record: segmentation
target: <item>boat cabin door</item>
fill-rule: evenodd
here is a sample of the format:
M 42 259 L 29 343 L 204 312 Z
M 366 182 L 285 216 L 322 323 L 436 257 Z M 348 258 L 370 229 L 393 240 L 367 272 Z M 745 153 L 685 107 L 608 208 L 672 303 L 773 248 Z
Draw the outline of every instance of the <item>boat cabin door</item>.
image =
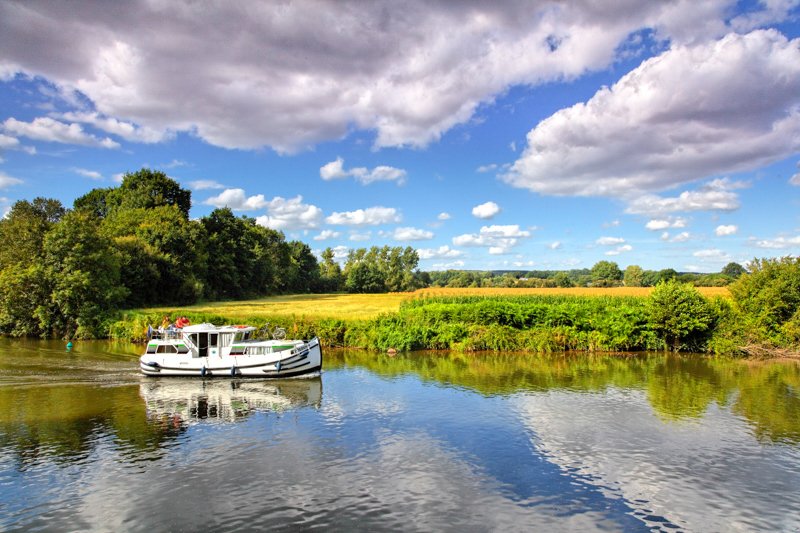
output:
M 193 333 L 190 338 L 197 348 L 199 357 L 208 357 L 209 341 L 209 334 L 205 332 L 200 333 Z

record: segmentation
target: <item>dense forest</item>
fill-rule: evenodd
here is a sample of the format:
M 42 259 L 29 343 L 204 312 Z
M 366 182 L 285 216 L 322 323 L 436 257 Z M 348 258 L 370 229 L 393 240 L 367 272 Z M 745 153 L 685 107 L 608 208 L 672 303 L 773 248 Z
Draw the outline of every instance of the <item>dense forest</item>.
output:
M 67 210 L 58 200 L 44 198 L 16 201 L 0 225 L 0 333 L 17 336 L 105 337 L 107 322 L 117 309 L 159 305 L 185 305 L 201 300 L 237 299 L 282 293 L 333 292 L 345 289 L 354 292 L 412 291 L 425 283 L 417 271 L 418 255 L 412 248 L 390 247 L 352 250 L 343 269 L 334 261 L 332 249 L 325 250 L 320 263 L 305 242 L 287 241 L 283 233 L 256 224 L 255 219 L 246 216 L 236 217 L 229 208 L 217 209 L 199 220 L 190 220 L 191 193 L 161 172 L 144 169 L 125 175 L 119 187 L 97 188 L 76 199 L 72 208 Z

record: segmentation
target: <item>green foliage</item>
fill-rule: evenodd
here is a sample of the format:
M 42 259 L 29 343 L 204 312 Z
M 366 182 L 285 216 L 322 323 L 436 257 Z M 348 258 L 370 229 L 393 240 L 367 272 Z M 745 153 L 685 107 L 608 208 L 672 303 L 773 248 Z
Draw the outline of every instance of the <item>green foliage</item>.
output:
M 665 343 L 667 347 L 674 351 L 686 350 L 701 351 L 705 348 L 705 344 L 714 325 L 715 318 L 707 300 L 692 286 L 688 284 L 683 284 L 675 280 L 658 283 L 648 299 L 648 313 L 651 326 Z
M 626 269 L 624 273 L 624 285 L 627 287 L 640 287 L 644 286 L 644 270 L 640 266 L 636 265 L 629 265 Z
M 599 287 L 617 286 L 623 278 L 623 274 L 616 262 L 606 261 L 599 261 L 592 267 L 591 272 L 592 286 Z
M 332 248 L 328 247 L 321 254 L 322 261 L 319 265 L 320 273 L 320 285 L 319 290 L 322 292 L 338 292 L 344 288 L 344 280 L 341 267 L 334 259 L 334 252 Z
M 68 338 L 91 338 L 103 335 L 100 327 L 109 314 L 126 295 L 127 290 L 120 285 L 120 270 L 118 257 L 114 252 L 111 241 L 99 234 L 95 218 L 81 212 L 70 212 L 46 235 L 44 246 L 44 277 L 51 288 L 49 303 L 38 308 L 36 312 L 44 332 Z
M 0 270 L 16 265 L 26 265 L 41 261 L 43 254 L 42 248 L 45 235 L 61 218 L 66 213 L 61 203 L 56 200 L 38 197 L 31 202 L 21 200 L 14 203 L 7 216 L 0 220 L 0 242 L 4 245 L 0 246 Z
M 754 259 L 750 264 L 750 273 L 745 273 L 729 287 L 738 308 L 754 330 L 752 335 L 777 346 L 797 346 L 800 340 L 800 259 L 792 256 L 775 259 Z
M 747 272 L 742 265 L 734 262 L 729 262 L 721 271 L 720 273 L 733 279 L 737 279 Z
M 351 250 L 344 269 L 345 287 L 348 292 L 359 293 L 370 293 L 412 291 L 421 287 L 421 278 L 415 273 L 419 260 L 417 252 L 412 247 L 391 247 L 385 246 L 381 248 L 374 246 L 368 250 L 364 249 Z

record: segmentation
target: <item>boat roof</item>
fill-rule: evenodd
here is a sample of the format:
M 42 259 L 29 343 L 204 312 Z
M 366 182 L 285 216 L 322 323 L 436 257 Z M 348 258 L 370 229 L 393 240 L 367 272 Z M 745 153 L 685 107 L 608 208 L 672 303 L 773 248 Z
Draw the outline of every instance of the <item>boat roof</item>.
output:
M 216 326 L 210 323 L 203 323 L 201 324 L 191 325 L 183 327 L 182 331 L 186 333 L 197 333 L 210 332 L 229 333 L 253 331 L 257 329 L 256 327 L 244 325 L 230 325 Z

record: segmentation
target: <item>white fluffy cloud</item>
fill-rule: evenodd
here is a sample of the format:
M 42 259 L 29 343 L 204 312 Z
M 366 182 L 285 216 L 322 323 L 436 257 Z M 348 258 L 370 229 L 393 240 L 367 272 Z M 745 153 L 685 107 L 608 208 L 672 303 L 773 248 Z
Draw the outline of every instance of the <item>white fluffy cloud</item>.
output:
M 675 212 L 700 211 L 734 211 L 740 207 L 739 197 L 735 190 L 747 187 L 750 184 L 743 182 L 734 182 L 727 179 L 715 179 L 698 190 L 681 192 L 678 197 L 663 197 L 656 195 L 644 195 L 631 200 L 626 212 L 633 214 L 664 215 Z
M 449 213 L 445 212 L 442 212 L 437 216 L 437 220 L 442 221 L 450 220 L 451 216 Z
M 24 122 L 13 118 L 9 118 L 3 122 L 2 127 L 6 132 L 16 136 L 20 136 L 35 140 L 113 149 L 121 147 L 118 143 L 107 137 L 101 139 L 84 131 L 80 124 L 74 122 L 69 124 L 55 120 L 49 117 L 39 117 L 30 122 Z
M 611 237 L 605 236 L 597 239 L 595 243 L 604 246 L 612 246 L 621 244 L 625 243 L 625 239 L 620 237 Z
M 224 189 L 225 186 L 215 181 L 211 180 L 195 180 L 188 183 L 189 187 L 193 190 L 203 190 Z
M 318 228 L 322 221 L 323 213 L 321 209 L 314 205 L 304 203 L 301 195 L 291 198 L 275 197 L 264 205 L 268 214 L 256 218 L 256 223 L 277 230 L 305 230 Z M 262 203 L 259 199 L 256 203 Z
M 417 250 L 420 259 L 425 260 L 429 259 L 452 258 L 460 257 L 463 255 L 463 251 L 450 248 L 448 245 L 444 245 L 437 248 L 421 249 Z
M 327 230 L 323 230 L 318 234 L 312 238 L 316 241 L 321 241 L 340 237 L 340 232 L 335 231 L 325 229 Z
M 632 198 L 722 173 L 749 170 L 786 157 L 800 150 L 800 38 L 790 41 L 774 29 L 740 35 L 731 33 L 718 41 L 675 47 L 643 63 L 609 88 L 603 88 L 588 101 L 560 111 L 539 123 L 528 135 L 528 146 L 504 178 L 510 184 L 544 194 Z M 717 200 L 685 192 L 677 202 L 690 205 L 720 205 L 714 209 L 731 209 L 731 191 L 716 191 Z
M 614 249 L 606 251 L 604 255 L 611 256 L 615 256 L 625 252 L 628 252 L 633 250 L 632 246 L 628 244 L 623 245 L 619 246 Z
M 732 259 L 730 255 L 722 250 L 718 249 L 703 249 L 693 253 L 693 256 L 699 258 L 702 262 L 719 263 L 730 262 Z
M 394 181 L 399 185 L 404 184 L 407 174 L 405 170 L 389 166 L 381 165 L 376 167 L 371 170 L 363 167 L 357 167 L 346 170 L 344 168 L 344 162 L 342 158 L 339 158 L 326 164 L 320 168 L 320 175 L 322 179 L 327 181 L 337 179 L 343 179 L 348 177 L 352 177 L 362 184 L 367 185 L 379 181 Z
M 478 234 L 465 234 L 457 236 L 453 238 L 453 244 L 457 246 L 477 246 L 488 247 L 490 254 L 496 255 L 508 253 L 522 239 L 530 237 L 531 233 L 527 230 L 523 230 L 517 225 L 490 225 L 492 226 L 482 226 Z
M 738 232 L 738 226 L 734 225 L 719 225 L 715 230 L 715 234 L 718 236 L 724 236 L 733 235 Z
M 789 237 L 783 236 L 779 236 L 771 239 L 751 239 L 751 243 L 756 247 L 768 249 L 775 249 L 798 248 L 800 247 L 800 236 Z
M 398 241 L 415 241 L 432 239 L 434 236 L 433 232 L 426 230 L 410 227 L 400 227 L 393 230 L 392 237 Z
M 243 189 L 237 188 L 233 189 L 227 189 L 218 195 L 207 199 L 202 203 L 219 208 L 228 207 L 235 211 L 257 210 L 267 207 L 268 203 L 263 194 L 260 194 L 248 197 Z
M 634 45 L 629 36 L 647 27 L 655 30 L 657 38 L 683 43 L 728 32 L 726 18 L 734 0 L 647 2 L 542 1 L 536 2 L 461 3 L 416 1 L 379 3 L 317 1 L 265 4 L 257 8 L 236 2 L 215 2 L 194 10 L 189 0 L 157 3 L 140 0 L 109 5 L 84 2 L 53 4 L 0 2 L 0 74 L 5 80 L 18 71 L 45 77 L 66 92 L 76 89 L 87 97 L 100 114 L 156 132 L 188 131 L 214 145 L 232 148 L 270 147 L 288 152 L 326 140 L 341 138 L 354 129 L 376 131 L 376 146 L 426 145 L 457 124 L 467 122 L 480 104 L 488 102 L 512 85 L 537 84 L 576 76 L 611 65 L 620 49 Z M 787 15 L 779 10 L 762 10 L 749 21 L 739 21 L 738 28 Z M 764 82 L 775 77 L 755 76 Z
M 9 176 L 1 171 L 0 172 L 0 189 L 4 189 L 15 185 L 19 185 L 24 182 L 20 179 Z
M 93 180 L 101 180 L 103 179 L 102 175 L 98 172 L 87 169 L 81 168 L 72 168 L 75 173 Z
M 484 203 L 473 207 L 472 211 L 472 215 L 478 218 L 483 219 L 490 219 L 500 212 L 501 208 L 494 201 L 488 201 Z
M 20 146 L 20 142 L 16 137 L 8 136 L 9 135 L 0 134 L 0 149 L 16 149 Z
M 645 225 L 646 229 L 653 231 L 659 231 L 671 228 L 684 228 L 687 223 L 687 219 L 678 217 L 679 218 L 657 219 L 652 219 Z
M 344 212 L 335 212 L 326 218 L 327 224 L 358 226 L 375 225 L 400 222 L 402 218 L 397 209 L 379 206 L 363 209 L 359 209 L 354 211 Z
M 670 242 L 680 243 L 689 241 L 691 238 L 691 234 L 685 231 L 678 234 L 670 239 L 669 238 Z
M 83 123 L 88 124 L 107 133 L 110 133 L 129 141 L 141 143 L 157 143 L 165 140 L 174 137 L 173 133 L 166 131 L 159 131 L 146 127 L 141 127 L 129 122 L 121 121 L 112 117 L 103 116 L 95 112 L 91 113 L 83 112 L 68 112 L 54 116 L 65 121 Z

